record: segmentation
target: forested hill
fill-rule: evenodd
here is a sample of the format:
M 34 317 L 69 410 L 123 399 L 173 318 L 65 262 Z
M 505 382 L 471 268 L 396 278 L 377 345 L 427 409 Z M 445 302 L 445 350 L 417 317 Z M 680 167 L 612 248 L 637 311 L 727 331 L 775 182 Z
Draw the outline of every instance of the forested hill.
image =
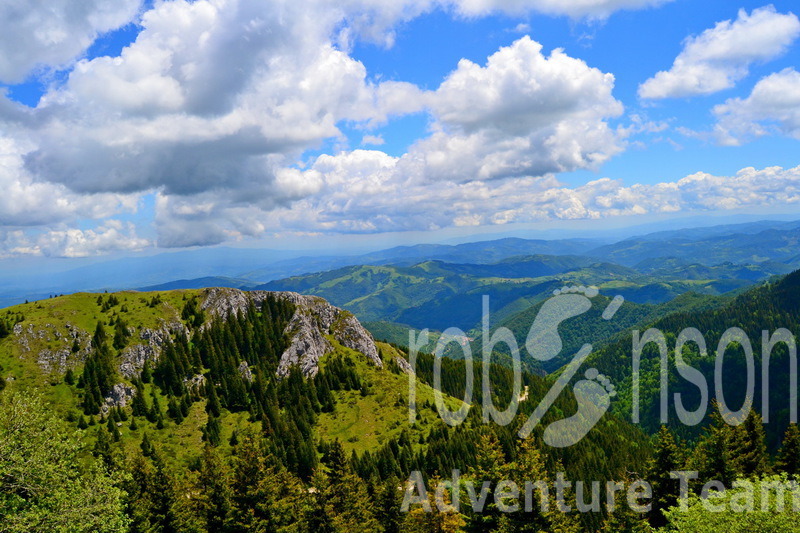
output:
M 650 323 L 642 323 L 638 328 L 642 334 L 649 328 L 654 328 L 664 333 L 669 350 L 669 369 L 670 427 L 689 440 L 698 435 L 703 425 L 688 428 L 678 421 L 672 399 L 674 393 L 681 393 L 687 410 L 694 410 L 700 403 L 699 389 L 678 375 L 676 368 L 674 350 L 677 337 L 685 328 L 696 328 L 703 335 L 707 348 L 707 356 L 701 356 L 697 343 L 689 342 L 684 346 L 683 356 L 687 364 L 701 371 L 707 383 L 711 398 L 715 398 L 717 386 L 714 377 L 717 348 L 722 335 L 730 328 L 741 328 L 752 346 L 754 364 L 753 407 L 761 413 L 764 392 L 762 386 L 762 343 L 764 330 L 770 336 L 783 327 L 796 336 L 800 332 L 800 270 L 774 281 L 762 284 L 715 308 L 673 313 Z M 770 448 L 776 449 L 789 422 L 791 361 L 786 343 L 776 343 L 769 360 L 768 387 L 766 393 L 769 403 L 768 423 L 765 427 Z M 630 421 L 632 404 L 632 336 L 628 335 L 593 354 L 587 362 L 609 375 L 618 386 L 620 397 L 616 407 L 618 413 Z M 641 422 L 649 432 L 658 430 L 660 416 L 659 357 L 655 344 L 651 343 L 644 348 L 641 366 Z M 726 349 L 721 382 L 725 401 L 734 412 L 744 404 L 747 389 L 747 359 L 740 343 L 735 342 Z
M 396 531 L 401 524 L 409 531 L 425 530 L 418 514 L 400 514 L 401 482 L 413 469 L 444 478 L 455 468 L 476 479 L 509 471 L 551 480 L 561 470 L 573 479 L 624 480 L 629 469 L 644 470 L 650 450 L 650 440 L 635 427 L 609 414 L 577 445 L 563 450 L 542 446 L 542 427 L 575 410 L 574 397 L 562 394 L 530 440 L 522 441 L 515 434 L 548 390 L 543 379 L 525 374 L 518 417 L 508 426 L 481 423 L 481 365 L 476 366 L 475 399 L 466 421 L 453 429 L 442 422 L 434 406 L 430 356 L 420 356 L 416 378 L 417 419 L 409 426 L 409 369 L 402 353 L 390 345 L 374 342 L 354 317 L 319 298 L 292 293 L 244 292 L 232 288 L 148 293 L 76 294 L 27 303 L 0 311 L 0 472 L 0 531 L 74 530 L 79 531 L 268 531 Z M 596 530 L 607 517 L 604 511 L 579 516 L 541 515 L 520 517 L 546 530 L 559 522 L 565 531 Z M 464 363 L 445 361 L 444 402 L 453 411 L 462 404 L 452 396 L 464 393 Z M 490 371 L 494 402 L 502 406 L 511 399 L 513 376 L 508 369 L 492 365 Z M 495 510 L 492 515 L 454 517 L 473 529 L 500 519 Z M 500 470 L 486 471 L 487 456 Z

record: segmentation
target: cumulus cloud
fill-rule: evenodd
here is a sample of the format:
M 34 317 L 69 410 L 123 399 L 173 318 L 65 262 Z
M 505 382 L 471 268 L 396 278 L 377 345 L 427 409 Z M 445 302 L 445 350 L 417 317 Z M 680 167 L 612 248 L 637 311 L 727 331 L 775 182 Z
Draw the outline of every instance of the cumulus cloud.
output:
M 380 146 L 385 144 L 385 139 L 380 135 L 365 135 L 362 139 L 361 144 L 364 146 L 369 145 Z
M 96 228 L 84 230 L 74 228 L 56 229 L 30 234 L 21 230 L 6 232 L 0 240 L 0 257 L 27 255 L 74 258 L 100 255 L 120 251 L 138 251 L 153 245 L 149 240 L 138 237 L 133 223 L 124 223 L 118 220 L 109 219 Z
M 135 195 L 157 190 L 159 244 L 167 247 L 207 244 L 264 233 L 263 214 L 316 193 L 306 174 L 301 180 L 287 168 L 304 150 L 341 135 L 338 124 L 344 121 L 370 127 L 384 123 L 390 116 L 428 109 L 435 121 L 433 135 L 416 143 L 400 163 L 405 173 L 415 180 L 486 180 L 595 167 L 622 149 L 622 142 L 606 121 L 622 113 L 622 105 L 612 97 L 614 78 L 557 49 L 545 57 L 541 45 L 525 37 L 491 55 L 484 67 L 463 60 L 436 91 L 425 93 L 412 84 L 394 81 L 371 83 L 364 66 L 328 41 L 337 18 L 332 16 L 327 26 L 292 1 L 270 10 L 252 0 L 159 3 L 142 17 L 142 32 L 117 58 L 103 57 L 78 62 L 65 84 L 46 93 L 32 118 L 19 118 L 17 128 L 25 129 L 34 147 L 24 154 L 25 171 L 42 183 L 64 187 L 78 195 Z M 191 205 L 209 205 L 207 211 L 192 212 Z M 365 141 L 375 143 L 379 138 L 366 136 Z
M 746 140 L 772 133 L 778 133 L 800 140 L 800 73 L 791 68 L 768 76 L 759 81 L 747 98 L 733 98 L 714 108 L 714 114 L 719 118 L 714 133 L 721 144 L 737 145 Z
M 0 83 L 20 83 L 37 67 L 60 68 L 71 62 L 85 51 L 100 34 L 116 29 L 132 21 L 139 10 L 142 0 L 85 0 L 78 2 L 71 0 L 5 0 L 0 5 Z
M 733 176 L 720 176 L 699 172 L 676 181 L 627 185 L 619 180 L 602 178 L 577 187 L 567 187 L 552 175 L 509 178 L 494 182 L 478 181 L 462 182 L 446 181 L 425 185 L 395 178 L 403 161 L 378 151 L 358 150 L 334 156 L 321 156 L 313 166 L 304 172 L 311 180 L 322 184 L 318 193 L 293 205 L 265 215 L 269 227 L 278 227 L 294 231 L 348 232 L 371 233 L 388 231 L 425 230 L 456 226 L 519 223 L 572 219 L 597 219 L 614 216 L 680 212 L 728 210 L 770 206 L 795 208 L 800 202 L 800 167 L 789 169 L 771 167 L 763 169 L 745 168 Z
M 138 197 L 134 195 L 110 194 L 112 193 L 86 195 L 76 194 L 64 185 L 36 181 L 25 168 L 22 155 L 26 149 L 20 143 L 9 137 L 0 135 L 0 213 L 0 226 L 23 227 L 62 223 L 75 220 L 78 216 L 90 218 L 104 218 L 123 212 L 134 212 L 137 207 Z
M 740 10 L 735 21 L 727 20 L 718 23 L 698 36 L 688 38 L 670 70 L 659 72 L 639 86 L 639 96 L 648 99 L 659 99 L 711 94 L 734 86 L 736 82 L 747 76 L 752 63 L 769 61 L 783 54 L 800 34 L 800 21 L 793 13 L 779 14 L 772 5 L 752 10 L 750 15 L 744 10 Z
M 421 174 L 427 179 L 482 180 L 525 175 L 539 176 L 547 173 L 595 167 L 623 149 L 619 138 L 605 120 L 621 115 L 623 107 L 612 95 L 614 78 L 557 49 L 548 56 L 543 55 L 541 45 L 526 36 L 492 54 L 484 67 L 463 59 L 456 68 L 427 100 L 433 114 L 439 120 L 439 128 L 431 137 L 416 144 L 403 161 L 409 172 Z
M 124 49 L 120 57 L 104 57 L 78 62 L 65 85 L 43 96 L 34 128 L 37 148 L 26 155 L 26 167 L 42 180 L 68 185 L 74 192 L 137 192 L 159 187 L 169 194 L 196 194 L 215 189 L 243 191 L 253 201 L 272 193 L 274 159 L 297 157 L 303 150 L 341 134 L 337 126 L 340 121 L 379 123 L 392 114 L 418 109 L 416 87 L 397 81 L 376 85 L 369 82 L 363 65 L 327 42 L 336 18 L 311 17 L 300 2 L 265 3 L 249 0 L 187 2 L 180 0 L 158 4 L 141 18 L 143 29 L 133 44 Z
M 462 60 L 435 91 L 423 91 L 409 82 L 373 80 L 363 65 L 348 54 L 354 42 L 364 39 L 391 46 L 396 25 L 440 6 L 467 17 L 488 13 L 534 11 L 574 17 L 604 18 L 614 10 L 650 7 L 670 0 L 400 0 L 344 0 L 334 3 L 324 0 L 177 0 L 156 3 L 137 20 L 142 31 L 119 56 L 78 59 L 96 36 L 135 18 L 140 1 L 126 0 L 107 5 L 88 0 L 67 14 L 63 0 L 19 8 L 19 1 L 1 7 L 0 44 L 0 79 L 19 79 L 41 64 L 56 68 L 73 64 L 64 80 L 51 86 L 35 110 L 26 110 L 0 95 L 0 223 L 5 253 L 75 256 L 141 248 L 153 244 L 137 235 L 135 226 L 117 220 L 119 213 L 135 211 L 142 195 L 154 195 L 158 246 L 175 247 L 213 244 L 277 232 L 367 232 L 546 219 L 602 216 L 606 213 L 657 209 L 637 192 L 616 182 L 599 180 L 580 189 L 565 188 L 553 173 L 596 167 L 625 148 L 626 130 L 608 125 L 624 110 L 612 94 L 615 78 L 557 49 L 545 55 L 541 45 L 525 37 L 491 55 L 484 65 Z M 423 111 L 430 113 L 431 131 L 399 158 L 374 150 L 355 150 L 300 163 L 301 154 L 344 139 L 342 123 L 362 132 L 362 145 L 380 145 L 382 139 L 373 129 L 395 116 Z M 44 33 L 14 34 L 52 15 L 56 18 Z M 3 12 L 13 5 L 24 17 Z M 59 40 L 60 30 L 71 36 L 69 42 Z M 4 52 L 25 48 L 16 55 Z

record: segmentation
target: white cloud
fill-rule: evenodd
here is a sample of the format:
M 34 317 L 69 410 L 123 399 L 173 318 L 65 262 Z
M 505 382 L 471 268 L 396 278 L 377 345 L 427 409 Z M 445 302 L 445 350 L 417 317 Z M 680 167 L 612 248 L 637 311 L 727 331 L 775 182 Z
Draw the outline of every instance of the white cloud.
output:
M 265 232 L 263 214 L 315 193 L 315 185 L 287 169 L 304 150 L 341 135 L 337 125 L 344 120 L 368 128 L 384 122 L 392 115 L 416 112 L 426 106 L 437 120 L 436 131 L 410 149 L 394 179 L 405 173 L 415 180 L 483 180 L 595 167 L 622 149 L 621 141 L 605 120 L 620 114 L 623 106 L 612 97 L 613 78 L 558 50 L 544 57 L 540 45 L 525 37 L 492 55 L 484 67 L 463 60 L 436 92 L 424 93 L 409 83 L 391 81 L 377 84 L 369 81 L 365 67 L 327 41 L 339 18 L 310 17 L 303 7 L 292 1 L 268 11 L 256 0 L 176 2 L 160 3 L 142 17 L 143 32 L 118 58 L 103 57 L 79 62 L 64 86 L 47 93 L 31 117 L 17 119 L 34 147 L 24 154 L 25 170 L 40 183 L 54 184 L 82 195 L 159 193 L 156 222 L 162 246 L 209 244 Z M 208 205 L 204 212 L 193 212 L 190 205 Z
M 776 132 L 800 140 L 800 72 L 790 68 L 766 77 L 758 82 L 748 97 L 744 99 L 736 98 L 730 99 L 714 108 L 714 114 L 719 118 L 715 129 L 715 134 L 720 144 L 737 145 L 746 140 Z
M 524 13 L 534 11 L 551 15 L 564 15 L 575 18 L 605 19 L 614 12 L 621 10 L 634 10 L 658 6 L 667 3 L 673 0 L 521 0 L 451 0 L 462 14 L 473 16 L 479 16 L 498 11 L 515 14 Z
M 63 185 L 36 181 L 24 167 L 23 156 L 24 148 L 12 138 L 0 135 L 0 213 L 0 226 L 22 227 L 53 224 L 75 221 L 78 217 L 101 218 L 109 217 L 124 211 L 133 212 L 137 207 L 138 197 L 134 195 L 110 194 L 112 193 L 86 195 L 76 194 Z
M 19 230 L 6 233 L 0 243 L 0 257 L 27 255 L 74 258 L 101 255 L 118 251 L 139 251 L 153 245 L 149 240 L 137 237 L 134 224 L 111 219 L 94 229 L 81 230 L 76 228 L 54 229 L 30 235 L 23 231 Z
M 20 83 L 37 67 L 62 68 L 82 54 L 92 43 L 98 35 L 123 26 L 135 18 L 142 0 L 80 0 L 4 0 L 0 6 L 0 83 Z
M 779 14 L 772 5 L 752 10 L 749 16 L 745 10 L 740 10 L 735 21 L 728 20 L 720 22 L 697 37 L 688 38 L 670 70 L 659 72 L 639 86 L 639 97 L 653 99 L 671 98 L 709 94 L 733 87 L 735 83 L 748 75 L 750 65 L 757 62 L 765 62 L 782 55 L 800 34 L 800 21 L 793 13 Z
M 405 159 L 410 171 L 423 174 L 426 179 L 483 180 L 513 176 L 538 175 L 581 168 L 594 168 L 622 149 L 620 140 L 605 121 L 621 114 L 624 107 L 612 96 L 614 77 L 589 66 L 557 49 L 547 57 L 542 54 L 542 46 L 526 36 L 490 56 L 484 68 L 468 60 L 461 60 L 457 68 L 427 99 L 433 114 L 440 122 L 439 129 L 431 137 L 416 144 Z
M 25 156 L 28 169 L 40 179 L 63 184 L 78 192 L 137 192 L 161 187 L 167 194 L 195 194 L 211 190 L 245 191 L 255 202 L 273 193 L 275 160 L 293 159 L 310 147 L 341 134 L 337 126 L 342 120 L 368 124 L 382 123 L 391 114 L 419 110 L 419 91 L 409 83 L 391 82 L 376 85 L 369 82 L 363 65 L 329 43 L 328 38 L 339 19 L 332 15 L 312 17 L 301 2 L 264 3 L 254 0 L 201 0 L 192 3 L 178 0 L 158 4 L 142 18 L 143 29 L 134 43 L 115 58 L 105 57 L 79 62 L 64 86 L 45 95 L 31 125 L 37 148 Z
M 484 66 L 462 60 L 436 91 L 426 92 L 407 82 L 371 80 L 364 65 L 349 55 L 350 47 L 360 38 L 391 46 L 397 23 L 442 6 L 464 16 L 478 16 L 491 11 L 535 11 L 578 18 L 604 18 L 614 10 L 652 7 L 668 0 L 582 0 L 570 3 L 553 0 L 345 0 L 334 3 L 323 0 L 177 0 L 156 3 L 141 18 L 141 33 L 119 56 L 77 61 L 65 82 L 52 86 L 34 111 L 0 98 L 0 225 L 5 253 L 80 256 L 149 246 L 132 225 L 110 218 L 135 209 L 142 195 L 154 195 L 158 246 L 170 247 L 212 244 L 276 232 L 372 232 L 403 229 L 431 229 L 457 224 L 497 224 L 554 218 L 597 217 L 610 213 L 672 208 L 679 199 L 657 206 L 655 189 L 639 189 L 603 179 L 573 190 L 555 180 L 555 172 L 596 167 L 623 149 L 628 131 L 608 125 L 624 108 L 613 96 L 614 77 L 558 50 L 544 56 L 541 45 L 525 37 L 491 55 Z M 308 167 L 297 162 L 305 151 L 345 140 L 340 124 L 364 130 L 362 145 L 379 145 L 383 139 L 372 130 L 394 116 L 425 110 L 431 114 L 431 132 L 400 158 L 367 149 L 320 156 Z M 97 33 L 127 22 L 139 2 L 127 1 L 128 11 L 87 1 L 80 8 L 104 12 L 83 25 L 64 20 L 63 30 L 72 37 L 69 45 L 37 48 L 36 35 L 24 59 L 1 57 L 18 72 L 28 72 L 38 63 L 57 68 L 78 58 Z M 49 4 L 36 4 L 29 11 L 41 20 Z M 0 51 L 11 49 L 6 34 L 0 34 Z M 53 0 L 54 13 L 63 8 L 61 0 Z M 641 122 L 636 128 L 658 128 Z
M 662 213 L 729 210 L 768 207 L 796 209 L 800 202 L 800 167 L 789 169 L 771 167 L 760 170 L 746 167 L 733 176 L 718 176 L 699 172 L 675 181 L 627 185 L 618 180 L 602 178 L 571 189 L 552 176 L 507 178 L 489 183 L 484 181 L 420 183 L 396 178 L 403 161 L 378 151 L 357 150 L 334 156 L 321 156 L 313 167 L 303 172 L 312 180 L 322 184 L 318 192 L 288 207 L 265 213 L 261 219 L 267 227 L 300 232 L 317 231 L 337 233 L 375 233 L 389 231 L 426 230 L 465 225 L 495 225 L 570 219 L 597 219 L 614 216 Z

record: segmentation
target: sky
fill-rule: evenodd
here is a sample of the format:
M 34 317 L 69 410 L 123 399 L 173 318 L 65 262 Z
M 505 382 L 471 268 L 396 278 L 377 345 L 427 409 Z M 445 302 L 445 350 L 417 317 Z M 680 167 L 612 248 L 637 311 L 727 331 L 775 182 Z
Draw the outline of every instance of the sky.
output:
M 797 214 L 800 200 L 800 28 L 795 1 L 761 2 L 718 0 L 310 0 L 2 0 L 0 10 L 0 259 L 97 257 L 214 245 L 328 247 L 442 238 L 514 228 L 558 228 L 581 222 L 589 227 L 688 216 Z

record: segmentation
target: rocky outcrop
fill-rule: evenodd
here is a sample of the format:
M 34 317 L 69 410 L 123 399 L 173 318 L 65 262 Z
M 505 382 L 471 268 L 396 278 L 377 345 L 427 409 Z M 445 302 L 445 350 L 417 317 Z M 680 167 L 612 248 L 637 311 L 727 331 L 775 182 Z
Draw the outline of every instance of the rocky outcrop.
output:
M 378 368 L 383 366 L 372 337 L 352 314 L 334 306 L 321 298 L 291 292 L 243 291 L 227 288 L 206 289 L 201 306 L 203 311 L 219 317 L 246 310 L 252 300 L 258 309 L 269 296 L 287 300 L 295 305 L 295 312 L 285 330 L 290 339 L 290 345 L 282 355 L 277 372 L 279 376 L 287 376 L 293 366 L 298 366 L 306 376 L 315 376 L 319 369 L 319 360 L 325 355 L 333 351 L 333 346 L 326 336 L 331 337 L 343 346 L 361 353 Z
M 74 366 L 74 362 L 70 360 L 72 353 L 70 350 L 65 348 L 66 349 L 55 350 L 43 349 L 38 353 L 37 362 L 44 372 L 65 372 L 70 366 Z
M 238 367 L 238 371 L 241 377 L 245 380 L 252 383 L 254 379 L 252 372 L 249 367 L 248 363 L 246 361 L 242 361 Z
M 299 366 L 304 375 L 313 376 L 317 374 L 319 369 L 319 360 L 325 355 L 333 351 L 333 346 L 325 337 L 312 316 L 298 308 L 286 329 L 291 336 L 291 344 L 282 355 L 277 372 L 280 377 L 288 375 L 292 367 Z
M 136 389 L 123 383 L 116 383 L 108 395 L 104 398 L 104 402 L 101 408 L 102 414 L 107 414 L 112 407 L 123 407 L 127 406 L 136 394 Z
M 209 288 L 204 291 L 204 297 L 200 307 L 205 312 L 215 317 L 227 317 L 229 314 L 244 311 L 249 305 L 249 299 L 255 293 L 246 293 L 238 289 L 222 288 Z M 260 308 L 260 302 L 256 303 Z
M 403 357 L 399 355 L 395 355 L 395 360 L 399 368 L 405 373 L 410 375 L 415 373 L 409 362 Z
M 189 391 L 195 392 L 199 392 L 205 384 L 206 380 L 205 376 L 201 374 L 196 374 L 190 378 L 182 380 L 184 384 Z
M 361 353 L 376 366 L 382 368 L 383 364 L 375 346 L 373 338 L 351 313 L 333 306 L 322 298 L 289 292 L 272 293 L 291 302 L 296 306 L 295 313 L 286 329 L 291 339 L 291 344 L 282 356 L 278 369 L 278 375 L 287 376 L 292 366 L 299 365 L 305 376 L 314 376 L 318 372 L 320 358 L 334 349 L 325 336 L 329 335 L 343 346 Z
M 165 319 L 160 319 L 160 328 L 142 328 L 139 334 L 140 339 L 145 342 L 126 347 L 121 354 L 121 359 L 119 368 L 122 375 L 130 379 L 141 371 L 146 361 L 155 362 L 160 355 L 163 345 L 175 335 L 183 335 L 188 338 L 190 332 L 186 326 L 178 320 L 174 320 L 168 323 Z
M 38 349 L 36 359 L 37 363 L 44 372 L 49 373 L 53 372 L 62 373 L 83 363 L 91 350 L 91 338 L 87 332 L 74 326 L 70 322 L 66 322 L 62 328 L 50 323 L 37 327 L 32 323 L 25 325 L 19 323 L 14 326 L 13 332 L 23 354 Z M 78 352 L 73 352 L 73 341 L 78 341 Z M 47 348 L 40 348 L 43 343 L 50 346 Z

